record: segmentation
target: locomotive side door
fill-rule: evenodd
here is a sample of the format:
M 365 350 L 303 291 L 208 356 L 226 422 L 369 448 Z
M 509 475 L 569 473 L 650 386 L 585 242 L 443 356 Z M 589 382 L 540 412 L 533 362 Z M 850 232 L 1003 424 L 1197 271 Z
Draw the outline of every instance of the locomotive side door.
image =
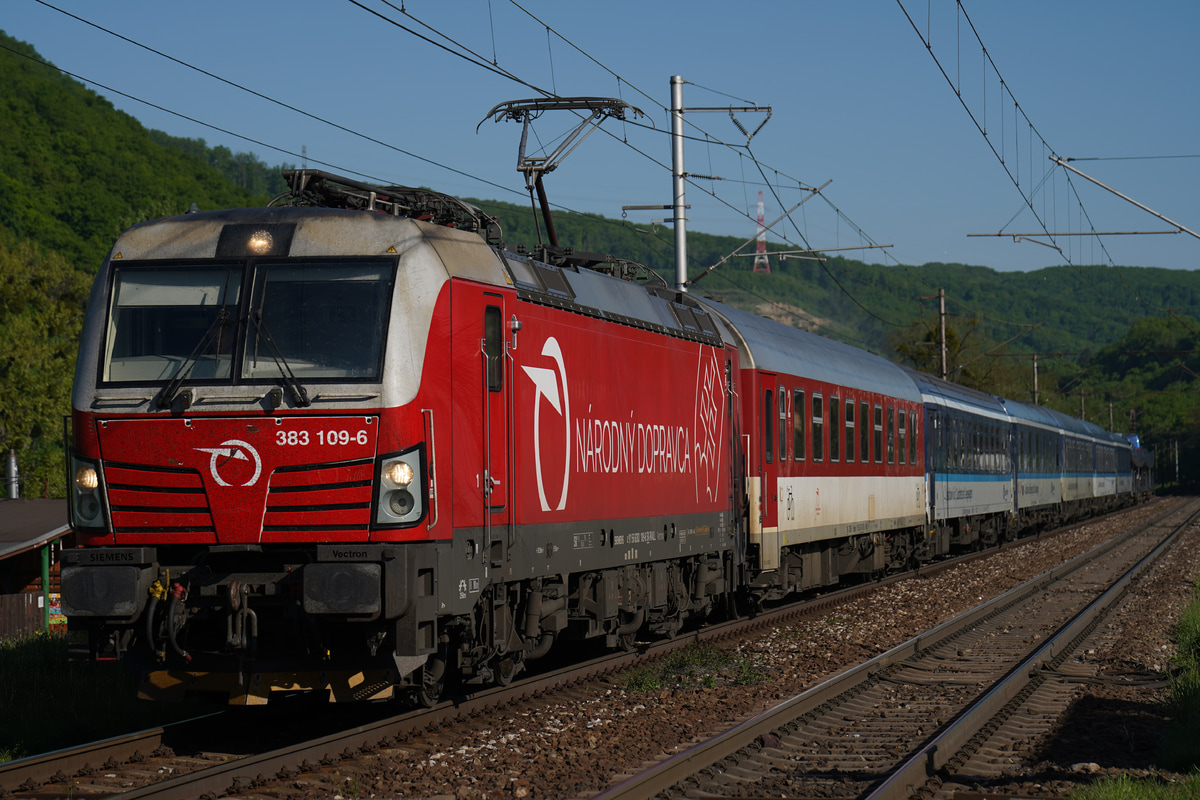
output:
M 512 520 L 511 415 L 512 380 L 506 334 L 506 299 L 502 294 L 469 284 L 456 285 L 453 297 L 453 438 L 455 489 L 452 500 L 455 528 L 467 531 L 474 558 L 479 560 L 484 577 L 508 557 L 509 529 Z
M 507 559 L 513 502 L 510 462 L 512 450 L 511 431 L 512 426 L 510 398 L 512 391 L 505 321 L 504 296 L 485 291 L 482 296 L 482 335 L 479 341 L 479 360 L 483 380 L 478 384 L 482 397 L 483 446 L 481 484 L 484 512 L 484 547 L 492 567 L 498 567 Z

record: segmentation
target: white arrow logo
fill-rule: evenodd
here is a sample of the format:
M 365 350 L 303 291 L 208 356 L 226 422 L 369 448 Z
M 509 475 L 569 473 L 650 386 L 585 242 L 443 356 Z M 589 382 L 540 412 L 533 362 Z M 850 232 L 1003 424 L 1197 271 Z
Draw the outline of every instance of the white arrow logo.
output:
M 554 410 L 563 417 L 565 433 L 564 468 L 561 496 L 556 510 L 562 511 L 566 505 L 568 494 L 570 451 L 570 406 L 564 362 L 560 346 L 553 336 L 545 341 L 541 354 L 554 360 L 557 370 L 548 368 L 524 366 L 521 367 L 534 383 L 535 390 L 534 415 L 534 432 L 535 466 L 540 501 L 543 512 L 551 510 L 543 482 L 542 472 L 540 438 L 540 416 L 541 400 L 544 396 Z M 562 389 L 561 400 L 559 392 L 560 376 Z
M 261 459 L 255 448 L 248 443 L 240 440 L 228 440 L 221 443 L 221 447 L 211 448 L 193 448 L 210 454 L 210 472 L 214 480 L 218 485 L 225 486 L 231 485 L 220 477 L 218 470 L 219 463 L 226 463 L 231 460 L 249 461 L 252 457 L 254 464 L 254 471 L 252 477 L 241 486 L 251 486 L 258 480 L 262 468 Z M 218 463 L 218 458 L 223 460 Z

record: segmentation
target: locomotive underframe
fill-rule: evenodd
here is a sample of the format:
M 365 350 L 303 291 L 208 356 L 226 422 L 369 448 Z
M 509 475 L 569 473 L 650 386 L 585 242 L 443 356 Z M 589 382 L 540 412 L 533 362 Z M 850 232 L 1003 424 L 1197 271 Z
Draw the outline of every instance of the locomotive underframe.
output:
M 401 690 L 429 703 L 436 699 L 448 673 L 474 684 L 506 683 L 530 661 L 546 655 L 555 641 L 602 638 L 607 647 L 631 647 L 639 632 L 667 637 L 726 602 L 737 577 L 730 532 L 723 514 L 720 519 L 690 519 L 690 526 L 664 522 L 651 560 L 624 544 L 630 533 L 615 527 L 592 528 L 596 536 L 538 526 L 518 536 L 472 529 L 457 531 L 453 540 L 433 543 L 351 544 L 296 546 L 240 545 L 219 547 L 97 548 L 68 554 L 63 566 L 63 596 L 72 629 L 88 631 L 91 654 L 119 656 L 143 676 L 142 697 L 167 700 L 187 691 L 227 693 L 232 704 L 264 704 L 273 690 L 328 690 L 331 700 L 383 699 Z M 580 558 L 579 542 L 595 544 Z M 647 521 L 622 525 L 645 530 Z M 498 546 L 483 547 L 489 534 Z M 541 545 L 508 547 L 513 542 Z

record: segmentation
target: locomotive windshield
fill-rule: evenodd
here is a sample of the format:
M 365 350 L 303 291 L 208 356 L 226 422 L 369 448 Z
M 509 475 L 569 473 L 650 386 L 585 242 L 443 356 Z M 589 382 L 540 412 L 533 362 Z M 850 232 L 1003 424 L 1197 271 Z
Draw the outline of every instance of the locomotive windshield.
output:
M 148 382 L 168 380 L 191 360 L 191 376 L 203 379 L 230 378 L 237 315 L 236 311 L 242 280 L 241 268 L 118 268 L 114 270 L 114 286 L 103 379 L 112 382 Z M 206 341 L 209 345 L 201 352 L 197 349 Z
M 148 383 L 178 380 L 261 382 L 279 380 L 289 370 L 296 378 L 313 380 L 372 379 L 379 375 L 394 269 L 392 262 L 294 262 L 262 263 L 249 270 L 251 291 L 242 290 L 247 270 L 240 266 L 123 266 L 115 269 L 102 381 Z
M 377 376 L 391 288 L 392 268 L 390 264 L 308 264 L 301 266 L 291 264 L 263 265 L 257 271 L 251 302 L 251 327 L 242 365 L 242 377 L 253 380 L 283 378 L 283 360 L 297 378 L 365 378 Z M 278 347 L 278 359 L 272 356 Z

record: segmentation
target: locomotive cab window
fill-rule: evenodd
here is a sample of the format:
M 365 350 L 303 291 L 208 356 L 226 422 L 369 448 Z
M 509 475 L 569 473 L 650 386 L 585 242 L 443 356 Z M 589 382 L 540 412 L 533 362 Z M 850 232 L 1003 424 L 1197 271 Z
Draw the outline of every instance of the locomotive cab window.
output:
M 145 381 L 167 381 L 190 362 L 190 375 L 197 379 L 229 379 L 231 375 L 236 334 L 237 309 L 242 281 L 242 269 L 235 267 L 139 267 L 115 267 L 102 378 L 105 382 Z
M 318 262 L 298 264 L 290 263 L 260 264 L 255 271 L 242 376 L 250 380 L 276 380 L 290 372 L 300 379 L 378 378 L 387 325 L 394 265 L 381 262 Z
M 488 390 L 492 392 L 500 392 L 503 387 L 503 362 L 502 357 L 503 349 L 501 315 L 500 309 L 496 306 L 489 306 L 485 307 L 484 320 L 484 344 L 487 366 L 487 382 Z

